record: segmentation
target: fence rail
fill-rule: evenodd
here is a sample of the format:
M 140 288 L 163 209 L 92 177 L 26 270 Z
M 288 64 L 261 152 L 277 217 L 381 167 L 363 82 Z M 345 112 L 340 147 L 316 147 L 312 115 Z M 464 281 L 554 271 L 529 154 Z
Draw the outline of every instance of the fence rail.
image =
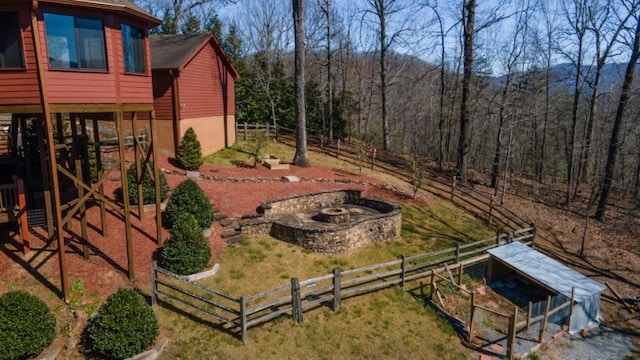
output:
M 442 250 L 411 256 L 401 256 L 400 259 L 347 270 L 336 268 L 329 274 L 301 281 L 293 277 L 289 283 L 254 295 L 237 297 L 220 292 L 172 273 L 159 267 L 155 261 L 152 265 L 152 304 L 156 305 L 159 300 L 176 303 L 212 316 L 230 326 L 227 330 L 245 342 L 248 329 L 257 325 L 285 316 L 299 323 L 303 322 L 304 313 L 319 307 L 326 306 L 337 312 L 342 299 L 369 293 L 396 286 L 404 287 L 407 282 L 428 278 L 438 273 L 445 271 L 451 274 L 450 268 L 455 268 L 461 277 L 465 267 L 486 258 L 486 250 L 516 239 L 514 233 L 497 235 L 491 238 Z M 535 227 L 517 230 L 518 240 L 531 246 L 535 240 Z

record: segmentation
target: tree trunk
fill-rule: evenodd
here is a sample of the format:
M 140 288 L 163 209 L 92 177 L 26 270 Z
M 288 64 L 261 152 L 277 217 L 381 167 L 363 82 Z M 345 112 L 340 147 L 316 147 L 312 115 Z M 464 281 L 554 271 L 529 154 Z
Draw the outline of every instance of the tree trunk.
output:
M 305 108 L 306 104 L 305 99 L 305 78 L 304 74 L 305 68 L 304 7 L 303 0 L 292 0 L 293 4 L 293 11 L 295 39 L 295 101 L 296 123 L 296 151 L 294 156 L 293 163 L 298 166 L 305 167 L 310 166 L 307 151 L 306 126 Z
M 463 30 L 464 48 L 463 63 L 464 61 L 461 107 L 459 136 L 458 147 L 458 159 L 457 163 L 461 182 L 465 183 L 467 180 L 467 173 L 469 146 L 468 136 L 470 121 L 469 106 L 470 108 L 469 100 L 470 88 L 473 75 L 473 64 L 474 60 L 473 47 L 473 41 L 475 21 L 476 0 L 465 0 L 463 6 Z
M 624 114 L 629 97 L 631 96 L 636 64 L 640 55 L 640 21 L 636 20 L 637 21 L 631 56 L 626 69 L 625 76 L 618 104 L 613 126 L 611 138 L 608 150 L 601 195 L 596 214 L 596 218 L 601 221 L 604 221 L 614 174 L 616 159 L 618 151 L 620 132 Z
M 380 80 L 381 102 L 381 112 L 383 131 L 383 148 L 388 151 L 391 147 L 390 132 L 387 111 L 387 78 L 388 74 L 387 63 L 387 53 L 386 20 L 386 7 L 385 0 L 375 0 L 377 14 L 380 27 L 379 39 L 380 45 Z

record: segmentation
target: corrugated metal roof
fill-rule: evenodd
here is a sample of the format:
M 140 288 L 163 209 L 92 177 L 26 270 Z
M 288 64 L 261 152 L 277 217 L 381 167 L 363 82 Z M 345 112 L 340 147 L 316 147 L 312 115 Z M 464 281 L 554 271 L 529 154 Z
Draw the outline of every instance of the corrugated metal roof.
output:
M 605 286 L 598 282 L 593 280 L 557 261 L 519 242 L 513 242 L 508 244 L 489 250 L 490 255 L 498 259 L 521 273 L 567 297 L 571 297 L 572 290 L 575 286 L 575 301 L 579 303 L 595 294 L 600 292 L 605 289 Z
M 152 69 L 178 69 L 205 41 L 212 36 L 209 34 L 197 34 L 193 35 L 171 34 L 150 35 L 151 59 Z

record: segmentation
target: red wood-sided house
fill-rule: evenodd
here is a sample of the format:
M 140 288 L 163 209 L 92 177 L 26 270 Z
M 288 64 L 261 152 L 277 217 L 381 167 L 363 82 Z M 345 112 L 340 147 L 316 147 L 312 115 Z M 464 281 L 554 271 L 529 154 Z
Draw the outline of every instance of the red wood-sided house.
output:
M 185 131 L 190 127 L 194 129 L 201 144 L 203 156 L 232 145 L 235 141 L 235 80 L 238 74 L 219 44 L 212 35 L 200 34 L 196 35 L 151 35 L 151 57 L 153 77 L 153 93 L 159 137 L 160 148 L 169 153 L 174 153 Z
M 148 30 L 161 22 L 127 0 L 1 0 L 0 5 L 0 114 L 11 119 L 10 152 L 16 162 L 24 164 L 11 169 L 19 172 L 26 167 L 29 172 L 33 158 L 40 158 L 38 171 L 31 169 L 40 179 L 46 205 L 49 239 L 57 239 L 63 293 L 65 300 L 69 299 L 64 250 L 71 251 L 63 241 L 68 235 L 64 226 L 74 217 L 82 219 L 82 236 L 85 258 L 90 254 L 86 244 L 86 222 L 84 214 L 87 198 L 101 205 L 103 220 L 105 205 L 119 213 L 125 221 L 130 278 L 134 277 L 131 242 L 131 232 L 125 175 L 125 121 L 132 121 L 128 131 L 139 129 L 138 115 L 150 120 L 151 139 L 156 135 Z M 124 201 L 120 204 L 105 197 L 101 185 L 111 168 L 102 168 L 100 161 L 101 140 L 98 121 L 112 124 L 117 131 L 119 160 L 113 167 L 121 171 Z M 88 157 L 86 144 L 94 141 L 101 173 L 98 182 L 87 180 Z M 141 164 L 142 150 L 136 135 L 133 140 L 138 168 L 151 173 L 158 180 L 158 168 Z M 38 139 L 37 149 L 28 149 L 22 142 L 30 134 Z M 157 153 L 156 145 L 150 140 L 150 150 L 154 156 L 143 157 L 153 162 Z M 157 203 L 158 238 L 161 242 L 160 211 Z M 67 186 L 74 187 L 73 196 L 69 199 Z M 28 172 L 24 178 L 30 179 Z

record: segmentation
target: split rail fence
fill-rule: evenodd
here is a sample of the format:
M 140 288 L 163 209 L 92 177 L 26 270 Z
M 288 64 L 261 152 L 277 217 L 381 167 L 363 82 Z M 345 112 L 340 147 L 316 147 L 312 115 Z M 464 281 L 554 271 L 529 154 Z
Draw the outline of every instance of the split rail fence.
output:
M 518 230 L 508 234 L 500 233 L 491 238 L 450 248 L 413 256 L 401 256 L 398 260 L 347 270 L 336 268 L 329 274 L 306 280 L 292 278 L 290 282 L 279 287 L 251 296 L 235 296 L 223 293 L 170 272 L 158 266 L 154 261 L 152 265 L 152 304 L 157 305 L 159 301 L 180 310 L 191 309 L 212 317 L 220 321 L 220 327 L 233 334 L 246 343 L 248 329 L 281 317 L 288 317 L 299 323 L 304 322 L 304 313 L 325 305 L 336 311 L 344 299 L 397 286 L 403 288 L 407 282 L 428 279 L 435 273 L 457 269 L 460 274 L 478 272 L 469 265 L 477 263 L 474 257 L 486 257 L 487 250 L 511 241 L 519 241 L 533 246 L 536 231 L 535 226 Z M 484 271 L 480 271 L 480 276 L 484 276 Z

